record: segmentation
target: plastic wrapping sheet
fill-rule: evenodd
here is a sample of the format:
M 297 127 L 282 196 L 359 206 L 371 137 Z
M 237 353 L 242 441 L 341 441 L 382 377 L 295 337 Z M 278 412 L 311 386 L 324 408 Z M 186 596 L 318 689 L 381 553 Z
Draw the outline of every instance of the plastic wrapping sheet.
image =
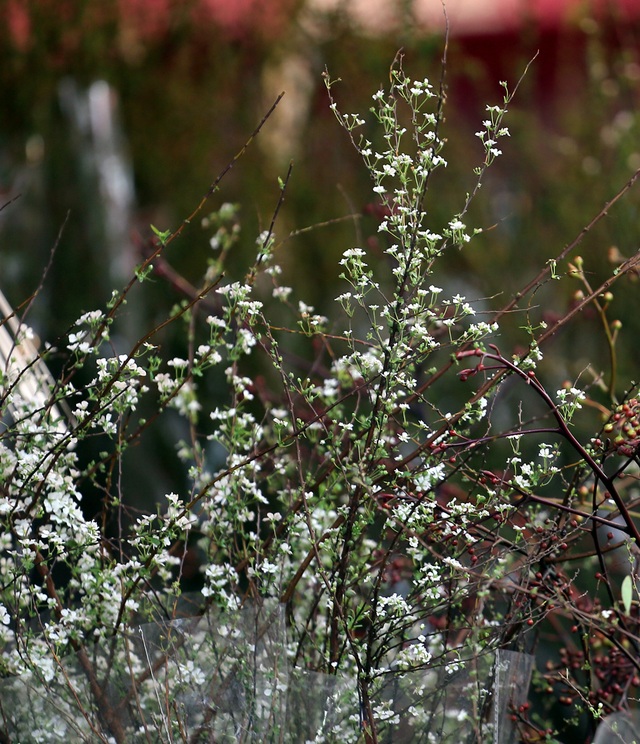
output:
M 0 726 L 8 742 L 174 742 L 230 744 L 249 742 L 344 744 L 361 741 L 363 714 L 357 680 L 347 675 L 335 676 L 291 666 L 283 605 L 266 603 L 231 614 L 209 611 L 206 615 L 145 624 L 90 647 L 81 654 L 66 656 L 36 674 L 0 680 Z M 459 742 L 504 744 L 515 740 L 510 715 L 511 706 L 525 701 L 534 659 L 524 654 L 501 651 L 430 668 L 394 673 L 393 666 L 374 674 L 370 687 L 371 705 L 378 727 L 378 742 L 406 744 Z
M 596 732 L 593 744 L 640 744 L 640 711 L 625 711 L 612 714 L 603 719 Z

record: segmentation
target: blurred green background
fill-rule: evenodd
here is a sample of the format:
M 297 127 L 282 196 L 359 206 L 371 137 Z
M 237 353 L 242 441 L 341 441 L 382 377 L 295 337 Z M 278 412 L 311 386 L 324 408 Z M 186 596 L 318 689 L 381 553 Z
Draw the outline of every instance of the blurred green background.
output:
M 314 0 L 184 0 L 65 0 L 3 0 L 0 33 L 0 205 L 15 199 L 0 212 L 0 286 L 14 306 L 35 292 L 65 219 L 55 258 L 29 318 L 42 339 L 54 342 L 82 312 L 103 305 L 113 287 L 122 286 L 140 257 L 138 245 L 152 234 L 149 225 L 175 230 L 248 137 L 280 91 L 286 91 L 280 107 L 210 200 L 211 211 L 228 201 L 241 204 L 242 235 L 229 260 L 229 278 L 242 278 L 254 255 L 256 236 L 269 225 L 279 196 L 278 181 L 293 160 L 293 173 L 275 229 L 284 284 L 294 287 L 293 301 L 300 299 L 335 317 L 334 297 L 340 292 L 338 262 L 344 250 L 362 242 L 371 249 L 373 263 L 382 256 L 370 178 L 330 110 L 322 79 L 324 68 L 343 81 L 333 90 L 343 112 L 365 112 L 373 92 L 388 81 L 389 65 L 402 47 L 408 74 L 440 83 L 445 44 L 439 0 L 386 3 L 388 16 L 377 22 L 373 2 L 362 16 L 359 3 Z M 496 309 L 581 231 L 640 165 L 640 123 L 637 112 L 640 80 L 640 23 L 632 2 L 599 3 L 597 15 L 588 3 L 557 3 L 550 17 L 532 11 L 549 3 L 524 3 L 522 14 L 500 16 L 498 5 L 468 2 L 458 7 L 494 9 L 488 20 L 452 13 L 445 74 L 447 169 L 438 173 L 426 204 L 436 230 L 460 210 L 484 153 L 476 137 L 486 105 L 502 102 L 501 79 L 513 87 L 537 52 L 506 119 L 512 133 L 471 209 L 467 224 L 484 230 L 466 250 L 446 256 L 433 282 Z M 608 351 L 594 314 L 588 311 L 549 345 L 545 371 L 550 386 L 582 376 L 584 384 L 608 368 Z M 587 237 L 579 250 L 594 286 L 610 273 L 615 252 L 628 256 L 637 250 L 639 190 L 632 190 Z M 638 374 L 638 283 L 630 276 L 616 285 L 609 315 L 624 322 L 619 344 L 619 395 Z M 165 316 L 181 295 L 159 277 L 133 294 L 116 342 L 124 348 Z M 152 499 L 177 486 L 184 475 L 163 456 L 173 437 L 161 432 L 136 465 L 136 483 Z M 196 223 L 171 245 L 165 258 L 188 280 L 197 284 L 212 253 L 209 233 Z M 551 319 L 571 306 L 576 281 L 550 282 L 533 298 L 532 320 Z M 499 344 L 506 355 L 526 342 L 524 313 L 516 313 L 505 324 Z M 166 355 L 185 354 L 185 326 L 178 325 L 161 338 Z M 421 23 L 425 6 L 440 23 Z M 214 386 L 208 392 L 213 403 L 222 394 Z M 316 225 L 288 240 L 288 234 Z

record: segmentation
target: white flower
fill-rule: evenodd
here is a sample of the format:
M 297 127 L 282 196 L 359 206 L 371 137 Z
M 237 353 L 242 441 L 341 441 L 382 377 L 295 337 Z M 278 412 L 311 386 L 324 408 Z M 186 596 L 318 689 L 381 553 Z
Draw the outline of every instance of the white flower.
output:
M 274 299 L 279 299 L 283 301 L 287 300 L 292 291 L 292 287 L 280 286 L 273 289 L 272 295 Z
M 177 357 L 175 357 L 167 362 L 167 365 L 176 369 L 184 369 L 188 367 L 188 361 Z

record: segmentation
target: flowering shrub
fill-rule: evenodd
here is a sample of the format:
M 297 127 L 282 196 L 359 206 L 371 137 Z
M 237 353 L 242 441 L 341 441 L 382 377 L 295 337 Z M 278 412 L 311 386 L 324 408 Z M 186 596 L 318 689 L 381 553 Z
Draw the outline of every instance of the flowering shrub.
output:
M 490 106 L 477 134 L 484 156 L 473 171 L 474 185 L 445 223 L 432 225 L 428 206 L 446 169 L 442 90 L 406 75 L 400 57 L 391 68 L 389 89 L 375 92 L 370 117 L 342 113 L 326 75 L 331 107 L 369 171 L 382 216 L 378 227 L 385 258 L 378 262 L 360 245 L 343 251 L 335 319 L 324 316 L 281 284 L 274 225 L 290 179 L 286 176 L 271 227 L 259 236 L 255 261 L 241 280 L 223 275 L 224 260 L 240 233 L 235 208 L 227 203 L 202 221 L 216 253 L 198 290 L 183 282 L 187 296 L 162 325 L 151 330 L 126 353 L 114 354 L 109 333 L 134 286 L 162 267 L 164 249 L 183 231 L 157 231 L 134 278 L 104 309 L 83 313 L 62 344 L 20 364 L 22 326 L 4 357 L 2 383 L 0 609 L 2 733 L 6 741 L 256 741 L 453 741 L 465 734 L 475 741 L 553 740 L 559 722 L 549 701 L 570 707 L 578 722 L 594 730 L 600 717 L 632 702 L 640 685 L 636 560 L 638 533 L 633 511 L 638 494 L 638 402 L 629 389 L 621 402 L 576 379 L 551 393 L 539 371 L 546 342 L 583 307 L 596 305 L 613 350 L 618 327 L 607 318 L 610 287 L 638 266 L 638 253 L 595 289 L 588 284 L 582 262 L 564 263 L 579 241 L 570 244 L 504 307 L 490 312 L 485 304 L 448 291 L 439 264 L 446 253 L 467 248 L 480 229 L 467 226 L 470 205 L 508 132 L 504 120 L 512 95 L 505 85 L 502 105 Z M 189 492 L 167 494 L 155 514 L 141 514 L 119 484 L 122 464 L 153 421 L 172 408 L 190 434 L 175 445 L 191 484 Z M 583 283 L 581 300 L 550 326 L 538 317 L 530 297 L 549 279 Z M 66 368 L 46 396 L 24 396 L 22 383 L 54 352 L 68 354 Z M 526 349 L 513 355 L 500 348 L 500 327 L 526 302 Z M 165 360 L 156 338 L 163 326 L 186 321 L 189 353 Z M 227 404 L 206 411 L 198 391 L 210 379 L 227 384 Z M 203 587 L 197 596 L 181 594 L 181 582 L 195 551 Z M 596 405 L 604 415 L 599 429 L 583 437 L 582 414 Z M 100 514 L 85 514 L 82 497 L 89 489 L 103 495 Z M 96 440 L 96 454 L 88 463 L 78 454 L 80 443 Z M 548 664 L 533 670 L 533 658 L 543 641 Z M 519 390 L 517 411 L 504 402 L 506 390 Z M 218 187 L 219 177 L 188 221 L 192 221 Z

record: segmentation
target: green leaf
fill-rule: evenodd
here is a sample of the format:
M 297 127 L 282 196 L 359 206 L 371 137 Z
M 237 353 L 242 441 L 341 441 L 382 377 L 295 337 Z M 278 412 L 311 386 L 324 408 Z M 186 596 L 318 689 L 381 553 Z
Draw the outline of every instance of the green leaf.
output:
M 152 224 L 150 226 L 155 235 L 157 236 L 162 246 L 164 246 L 172 233 L 171 229 L 162 231 L 157 228 Z
M 633 582 L 630 574 L 624 578 L 621 588 L 621 593 L 622 601 L 626 614 L 629 616 L 632 602 L 633 588 Z
M 149 276 L 153 270 L 153 264 L 148 264 L 146 265 L 142 264 L 135 267 L 134 271 L 139 282 L 144 282 Z

